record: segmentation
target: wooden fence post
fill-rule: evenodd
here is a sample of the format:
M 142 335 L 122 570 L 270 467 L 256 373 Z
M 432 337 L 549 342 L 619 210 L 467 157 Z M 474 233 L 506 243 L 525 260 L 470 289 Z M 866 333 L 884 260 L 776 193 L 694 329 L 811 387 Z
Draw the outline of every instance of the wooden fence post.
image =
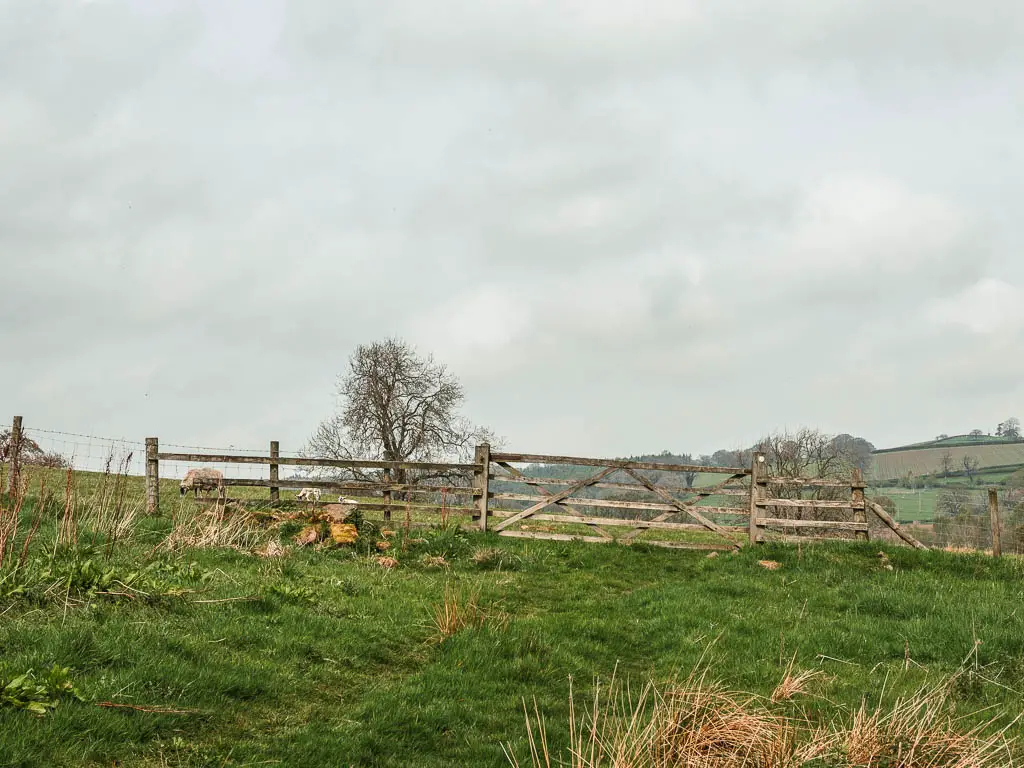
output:
M 158 437 L 150 437 L 145 439 L 146 451 L 146 509 L 148 515 L 158 515 L 159 503 L 159 462 L 158 458 L 159 448 Z
M 754 453 L 752 457 L 751 466 L 749 508 L 750 512 L 749 535 L 749 542 L 752 546 L 757 543 L 760 528 L 757 522 L 762 511 L 758 503 L 763 497 L 762 490 L 761 472 L 766 458 L 763 453 Z
M 13 419 L 9 449 L 10 453 L 10 488 L 16 498 L 20 494 L 21 466 L 21 453 L 23 430 L 23 420 L 21 416 L 14 416 Z
M 862 472 L 859 468 L 855 468 L 852 473 L 851 494 L 851 502 L 855 505 L 859 505 L 859 508 L 855 507 L 853 511 L 853 518 L 855 522 L 867 524 L 867 511 Z M 870 539 L 868 530 L 856 531 L 855 538 L 866 541 Z
M 275 463 L 269 464 L 269 478 L 271 482 L 279 481 L 279 465 Z M 279 441 L 270 441 L 270 451 L 269 456 L 272 458 L 279 458 L 280 454 L 279 445 Z M 278 503 L 280 500 L 280 488 L 272 485 L 270 488 L 270 497 L 271 503 Z
M 992 551 L 993 557 L 1001 557 L 1001 552 L 1000 523 L 998 501 L 998 493 L 996 488 L 990 488 L 988 491 L 988 504 L 990 517 L 992 536 Z
M 480 466 L 474 470 L 474 480 L 473 487 L 479 494 L 476 499 L 476 505 L 480 519 L 479 523 L 481 532 L 487 532 L 489 503 L 490 445 L 485 443 L 477 446 L 475 450 L 474 463 Z
M 383 514 L 385 522 L 391 522 L 392 490 L 388 487 L 382 492 L 384 508 Z M 390 468 L 383 469 L 383 478 L 385 486 L 390 486 L 392 482 L 392 474 Z

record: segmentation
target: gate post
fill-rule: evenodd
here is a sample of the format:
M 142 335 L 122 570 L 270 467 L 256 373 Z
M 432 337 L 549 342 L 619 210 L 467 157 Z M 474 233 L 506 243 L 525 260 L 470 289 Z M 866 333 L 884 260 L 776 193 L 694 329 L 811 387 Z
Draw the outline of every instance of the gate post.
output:
M 476 447 L 474 461 L 479 467 L 474 470 L 474 489 L 478 494 L 475 501 L 479 516 L 479 525 L 482 532 L 487 531 L 489 501 L 490 445 L 485 443 Z
M 749 508 L 750 513 L 749 534 L 749 543 L 753 545 L 757 543 L 760 530 L 758 522 L 761 509 L 758 504 L 764 497 L 762 490 L 761 472 L 766 459 L 763 453 L 756 452 L 752 455 L 751 464 Z
M 13 416 L 12 427 L 9 447 L 11 472 L 10 477 L 10 488 L 16 499 L 21 492 L 20 480 L 21 470 L 21 452 L 23 429 L 23 420 L 21 416 Z
M 146 453 L 146 510 L 148 515 L 157 515 L 159 506 L 159 481 L 158 438 L 152 437 L 145 439 Z

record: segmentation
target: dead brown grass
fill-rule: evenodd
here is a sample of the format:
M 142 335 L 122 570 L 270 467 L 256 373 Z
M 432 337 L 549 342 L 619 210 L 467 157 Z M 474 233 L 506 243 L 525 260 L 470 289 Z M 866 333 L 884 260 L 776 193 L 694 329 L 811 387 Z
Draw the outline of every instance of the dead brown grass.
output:
M 450 582 L 446 584 L 442 602 L 433 609 L 432 622 L 436 631 L 435 639 L 440 642 L 466 629 L 478 628 L 488 624 L 500 627 L 508 626 L 509 616 L 500 610 L 485 610 L 481 605 L 479 591 L 459 590 Z
M 708 680 L 704 672 L 659 688 L 650 682 L 635 696 L 613 678 L 606 692 L 596 689 L 591 705 L 578 718 L 570 684 L 569 750 L 555 756 L 548 742 L 545 723 L 535 703 L 532 714 L 525 706 L 528 752 L 524 763 L 506 746 L 506 754 L 512 766 L 587 768 L 836 768 L 1008 768 L 1014 765 L 1013 744 L 1005 737 L 1008 726 L 998 730 L 992 722 L 963 730 L 947 705 L 948 683 L 921 691 L 886 708 L 868 709 L 864 705 L 854 714 L 823 726 L 772 707 L 774 702 L 788 700 L 806 691 L 808 683 L 821 677 L 819 672 L 793 674 L 791 665 L 775 694 L 768 701 L 747 693 L 732 691 Z
M 442 602 L 434 608 L 432 618 L 437 640 L 442 641 L 467 628 L 482 626 L 486 620 L 486 616 L 479 603 L 479 592 L 466 592 L 458 590 L 450 583 L 445 585 L 445 590 Z
M 161 545 L 165 550 L 178 551 L 186 547 L 203 548 L 216 548 L 223 547 L 251 551 L 257 548 L 269 535 L 266 529 L 260 525 L 258 517 L 241 505 L 219 503 L 209 509 L 201 509 L 185 500 L 179 507 L 175 514 L 173 528 Z
M 790 700 L 798 696 L 807 695 L 814 684 L 824 682 L 828 676 L 821 670 L 806 670 L 794 673 L 795 655 L 787 667 L 782 679 L 769 698 L 772 703 L 777 703 Z

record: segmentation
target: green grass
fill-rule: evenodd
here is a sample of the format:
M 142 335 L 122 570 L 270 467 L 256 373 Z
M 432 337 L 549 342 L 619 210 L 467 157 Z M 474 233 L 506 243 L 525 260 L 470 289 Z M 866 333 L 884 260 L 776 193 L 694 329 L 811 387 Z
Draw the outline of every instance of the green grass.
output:
M 936 489 L 921 490 L 895 489 L 882 488 L 869 491 L 869 496 L 882 495 L 887 496 L 895 502 L 897 509 L 896 520 L 901 521 L 929 521 L 934 520 L 938 493 Z
M 153 572 L 165 583 L 190 592 L 162 599 L 79 595 L 0 599 L 0 678 L 66 666 L 84 701 L 68 697 L 47 717 L 0 706 L 0 766 L 82 765 L 505 766 L 502 743 L 525 750 L 521 700 L 535 698 L 547 716 L 552 743 L 564 746 L 569 676 L 584 697 L 593 679 L 618 674 L 640 682 L 688 672 L 705 655 L 715 675 L 744 690 L 768 695 L 795 654 L 800 668 L 822 668 L 834 677 L 823 699 L 808 699 L 809 710 L 828 717 L 885 696 L 903 694 L 968 667 L 950 698 L 970 722 L 997 716 L 1010 721 L 1024 706 L 1024 622 L 1018 608 L 1024 595 L 1021 561 L 886 548 L 895 570 L 880 567 L 877 544 L 767 546 L 710 559 L 702 553 L 568 543 L 529 542 L 445 531 L 396 555 L 401 565 L 389 571 L 351 550 L 297 550 L 282 558 L 265 559 L 228 549 L 186 551 L 173 563 L 157 557 Z M 439 642 L 431 615 L 449 587 L 478 595 L 489 621 Z M 154 561 L 153 545 L 169 528 L 168 518 L 143 519 L 133 541 L 99 562 L 120 574 Z M 471 553 L 486 545 L 504 553 L 498 568 L 476 564 Z M 101 701 L 178 710 L 179 714 L 101 708 Z M 446 554 L 450 570 L 425 567 L 423 554 Z M 36 554 L 52 546 L 52 523 L 41 527 Z M 782 563 L 776 572 L 758 566 L 765 557 Z
M 953 472 L 962 471 L 962 461 L 966 457 L 977 461 L 979 469 L 1008 469 L 1024 465 L 1024 441 L 987 442 L 936 447 L 918 446 L 876 452 L 872 455 L 873 464 L 870 476 L 877 481 L 905 478 L 908 474 L 915 477 L 937 474 L 943 471 L 943 457 L 949 455 Z
M 920 449 L 988 445 L 1000 445 L 1020 443 L 1024 443 L 1024 440 L 1017 438 L 1010 438 L 987 435 L 974 436 L 970 435 L 957 435 L 940 440 L 933 440 L 929 441 L 873 451 L 874 454 L 881 454 Z

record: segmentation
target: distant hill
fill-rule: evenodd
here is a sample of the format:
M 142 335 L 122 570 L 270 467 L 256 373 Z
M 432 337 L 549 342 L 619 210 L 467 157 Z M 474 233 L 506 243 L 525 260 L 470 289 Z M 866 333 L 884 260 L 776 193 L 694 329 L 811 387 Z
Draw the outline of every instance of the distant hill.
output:
M 988 435 L 973 436 L 969 435 L 956 435 L 945 438 L 886 449 L 876 449 L 872 454 L 879 454 L 892 453 L 933 448 L 972 447 L 988 445 L 1010 445 L 1024 443 L 1024 439 L 1018 439 L 999 437 Z
M 947 438 L 894 448 L 878 450 L 872 453 L 873 462 L 872 479 L 876 481 L 885 481 L 905 477 L 909 475 L 918 476 L 941 473 L 943 469 L 943 456 L 947 456 L 953 472 L 963 471 L 963 458 L 968 457 L 977 460 L 979 469 L 1010 469 L 1024 464 L 1024 440 L 984 436 L 957 435 Z

